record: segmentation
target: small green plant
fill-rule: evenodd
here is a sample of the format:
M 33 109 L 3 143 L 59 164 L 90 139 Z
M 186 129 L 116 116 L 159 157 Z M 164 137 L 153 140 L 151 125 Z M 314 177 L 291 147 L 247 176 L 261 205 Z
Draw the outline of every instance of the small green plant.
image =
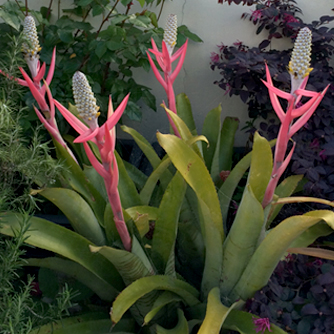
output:
M 30 218 L 28 214 L 23 214 L 19 227 L 14 234 L 14 238 L 10 239 L 4 236 L 0 236 L 0 334 L 29 334 L 33 327 L 37 327 L 47 322 L 56 321 L 64 317 L 69 315 L 68 309 L 73 306 L 72 300 L 76 295 L 65 286 L 63 290 L 59 292 L 55 301 L 53 304 L 46 304 L 33 298 L 33 295 L 35 291 L 34 278 L 29 276 L 25 282 L 21 279 L 20 274 L 26 263 L 23 257 L 26 251 L 21 248 L 26 241 L 26 234 L 30 227 L 29 220 Z

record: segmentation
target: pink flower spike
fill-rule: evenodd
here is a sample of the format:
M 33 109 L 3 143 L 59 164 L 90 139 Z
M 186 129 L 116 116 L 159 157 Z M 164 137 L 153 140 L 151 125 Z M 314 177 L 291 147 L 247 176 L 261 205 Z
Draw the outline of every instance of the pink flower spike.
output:
M 35 111 L 37 116 L 41 122 L 45 127 L 50 134 L 54 137 L 56 137 L 57 133 L 55 129 L 49 124 L 45 118 L 38 109 L 34 106 L 33 107 Z
M 272 85 L 271 85 L 267 82 L 263 80 L 262 81 L 266 86 L 269 90 L 280 97 L 289 101 L 291 101 L 292 98 L 294 98 L 292 94 L 285 92 L 279 89 Z
M 148 59 L 154 74 L 159 83 L 160 83 L 165 90 L 167 89 L 167 86 L 163 78 L 158 70 L 155 65 L 151 57 L 147 51 L 147 53 Z
M 321 93 L 314 102 L 313 104 L 308 111 L 303 114 L 291 127 L 289 133 L 290 138 L 304 125 L 305 125 L 310 118 L 313 114 L 316 109 L 320 103 L 330 85 L 328 85 Z
M 188 38 L 185 43 L 173 54 L 171 58 L 172 58 L 172 62 L 173 62 L 178 58 L 179 58 L 184 51 L 185 48 L 187 48 L 188 40 Z
M 272 105 L 275 111 L 281 122 L 283 122 L 285 115 L 285 113 L 282 108 L 277 96 L 270 90 L 269 91 L 269 95 L 271 102 Z M 273 86 L 273 84 L 270 73 L 269 69 L 266 63 L 265 62 L 266 72 L 267 84 L 270 84 L 268 85 Z M 265 85 L 265 81 L 262 80 L 262 81 Z
M 302 82 L 299 88 L 299 89 L 303 89 L 304 90 L 307 84 L 309 77 L 309 75 L 307 75 Z M 296 99 L 296 105 L 299 102 L 302 97 L 302 95 L 298 95 Z M 297 91 L 295 91 L 294 94 L 299 94 L 295 92 Z
M 302 89 L 297 89 L 295 92 L 295 94 L 308 97 L 312 97 L 316 96 L 321 93 Z
M 83 142 L 83 145 L 87 156 L 90 162 L 94 168 L 104 179 L 109 177 L 109 173 L 105 170 L 103 166 L 98 160 L 90 148 L 88 143 L 87 142 Z
M 42 79 L 44 77 L 46 66 L 44 62 L 42 66 L 40 69 L 37 74 L 35 78 L 33 78 L 33 80 L 35 83 L 39 83 Z
M 170 73 L 172 69 L 172 63 L 170 55 L 167 47 L 165 41 L 162 41 L 162 55 L 164 62 L 165 69 L 162 70 L 165 72 Z
M 55 65 L 56 51 L 56 47 L 55 49 L 54 47 L 53 52 L 48 73 L 46 80 L 46 82 L 47 82 L 49 86 L 51 82 L 54 74 Z
M 109 95 L 108 110 L 107 116 L 108 120 L 114 113 L 114 109 L 113 108 L 111 95 Z
M 156 59 L 156 60 L 163 71 L 167 70 L 166 69 L 166 68 L 163 56 L 161 52 L 157 50 L 157 51 L 150 49 L 148 51 L 155 55 Z
M 310 108 L 311 108 L 313 104 L 318 97 L 320 97 L 321 93 L 316 93 L 316 96 L 313 97 L 308 101 L 300 107 L 293 110 L 292 113 L 292 117 L 293 119 L 301 116 Z M 296 100 L 297 102 L 297 99 Z
M 181 54 L 181 56 L 175 69 L 171 75 L 170 78 L 171 82 L 173 83 L 175 79 L 179 73 L 183 65 L 184 61 L 186 55 L 187 47 L 188 40 L 187 39 L 184 45 L 183 44 L 184 48 Z
M 110 187 L 112 191 L 116 191 L 118 186 L 119 178 L 119 174 L 118 167 L 115 155 L 113 153 L 112 155 L 112 159 L 111 164 L 113 175 L 112 179 L 112 183 L 111 183 Z
M 47 105 L 43 95 L 40 93 L 25 71 L 20 67 L 21 68 L 19 68 L 25 80 L 26 81 L 31 92 L 39 106 L 42 112 L 47 111 L 49 111 L 49 109 L 48 105 Z
M 73 141 L 75 143 L 81 143 L 86 142 L 92 140 L 90 141 L 97 142 L 94 139 L 98 133 L 100 128 L 98 127 L 96 127 L 93 131 L 90 129 L 84 133 L 82 134 Z
M 86 133 L 89 129 L 89 128 L 74 115 L 66 108 L 57 101 L 58 100 L 53 99 L 54 103 L 58 109 L 71 126 L 80 134 Z
M 278 167 L 277 174 L 277 178 L 279 179 L 282 175 L 286 169 L 291 160 L 296 144 L 297 143 L 293 142 L 293 146 L 290 151 L 289 153 L 279 168 Z
M 128 94 L 123 100 L 117 108 L 111 117 L 107 119 L 107 121 L 101 127 L 101 136 L 104 136 L 105 134 L 105 128 L 106 124 L 109 129 L 113 128 L 118 122 L 122 115 L 126 107 L 130 94 Z
M 101 158 L 103 163 L 107 161 L 110 165 L 111 162 L 109 158 L 109 153 L 113 154 L 113 141 L 108 125 L 107 121 L 105 124 L 105 141 L 101 149 L 100 150 Z M 110 167 L 111 169 L 111 164 Z
M 46 86 L 47 95 L 49 100 L 50 106 L 50 117 L 53 121 L 55 118 L 55 108 L 52 95 L 50 90 L 49 87 L 46 82 L 44 82 L 45 88 Z

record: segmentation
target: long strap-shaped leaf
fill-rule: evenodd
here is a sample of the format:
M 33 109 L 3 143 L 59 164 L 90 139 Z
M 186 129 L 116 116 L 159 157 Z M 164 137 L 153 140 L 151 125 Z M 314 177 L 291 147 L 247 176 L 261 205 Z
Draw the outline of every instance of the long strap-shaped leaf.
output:
M 129 285 L 137 279 L 150 275 L 154 274 L 152 267 L 150 267 L 147 261 L 143 262 L 138 256 L 130 252 L 106 246 L 100 247 L 90 246 L 91 252 L 101 254 L 113 264 L 116 268 L 122 277 L 126 285 Z M 146 263 L 149 267 L 145 266 Z
M 217 145 L 219 145 L 220 138 L 221 124 L 221 113 L 222 109 L 220 104 L 219 106 L 211 110 L 206 116 L 203 124 L 202 133 L 209 141 L 209 145 L 202 143 L 203 156 L 207 167 L 210 172 L 211 170 L 213 160 L 216 150 Z
M 83 171 L 80 167 L 73 159 L 70 155 L 58 142 L 54 140 L 54 144 L 56 149 L 58 158 L 62 160 L 65 166 L 63 175 L 66 180 L 73 189 L 82 195 L 92 208 L 99 222 L 103 225 L 103 215 L 105 208 L 106 203 L 103 197 L 89 180 L 88 180 Z
M 262 137 L 256 132 L 254 136 L 254 141 L 251 159 L 251 164 L 247 182 L 251 187 L 255 197 L 262 204 L 263 197 L 270 179 L 272 171 L 273 165 L 273 161 L 272 154 L 269 142 L 263 137 Z
M 76 192 L 70 189 L 60 188 L 47 188 L 37 192 L 44 197 L 56 205 L 63 213 L 67 217 L 75 231 L 97 245 L 102 245 L 106 244 L 106 241 L 104 233 L 96 218 L 96 217 L 88 203 Z
M 193 306 L 201 303 L 198 299 L 199 295 L 198 291 L 186 282 L 177 279 L 170 276 L 163 276 L 158 275 L 141 278 L 136 281 L 122 291 L 114 302 L 112 307 L 111 318 L 113 323 L 118 323 L 124 314 L 138 299 L 155 290 L 167 290 L 173 292 L 181 297 L 186 305 Z
M 161 201 L 161 202 L 152 240 L 152 246 L 151 255 L 156 267 L 157 267 L 159 273 L 164 274 L 169 260 L 174 252 L 174 248 L 177 234 L 179 217 L 180 212 L 186 189 L 186 184 L 183 178 L 179 172 L 177 172 L 168 186 Z M 175 270 L 174 265 L 172 265 L 172 270 L 169 274 L 175 275 Z
M 208 300 L 206 314 L 203 322 L 197 334 L 219 334 L 222 326 L 226 318 L 231 311 L 237 304 L 234 304 L 229 308 L 223 305 L 220 300 L 220 292 L 218 287 L 212 289 L 208 295 Z
M 202 291 L 205 297 L 213 287 L 218 286 L 220 278 L 222 255 L 222 243 L 224 238 L 224 234 L 221 213 L 217 194 L 211 177 L 203 161 L 185 142 L 173 135 L 163 135 L 158 132 L 157 136 L 160 144 L 165 150 L 175 166 L 196 194 L 202 219 L 202 232 L 206 249 L 206 258 L 202 284 Z
M 233 194 L 235 191 L 240 181 L 249 167 L 251 162 L 252 152 L 250 152 L 240 160 L 232 170 L 230 174 L 226 180 L 220 188 L 218 192 L 224 224 L 226 221 L 228 212 L 232 198 Z M 276 140 L 274 140 L 269 142 L 270 147 L 274 147 Z
M 115 156 L 116 156 L 119 174 L 119 181 L 118 188 L 121 200 L 122 206 L 125 210 L 126 209 L 130 207 L 141 205 L 141 200 L 136 188 L 135 184 L 129 176 L 124 166 L 123 161 L 117 152 L 116 150 L 115 152 Z
M 187 182 L 193 189 L 198 197 L 208 208 L 212 221 L 221 235 L 222 241 L 224 238 L 224 234 L 222 220 L 218 197 L 211 177 L 203 161 L 185 142 L 173 135 L 164 135 L 158 132 L 157 137 L 160 144 L 165 150 L 175 166 Z
M 123 131 L 131 135 L 137 144 L 149 161 L 154 170 L 155 169 L 159 166 L 161 160 L 156 152 L 149 142 L 140 134 L 135 130 L 124 125 L 120 127 Z M 167 186 L 170 180 L 172 175 L 169 171 L 166 171 L 164 175 L 162 175 L 160 180 L 163 188 L 165 189 Z
M 289 247 L 292 242 L 300 235 L 309 228 L 318 223 L 324 221 L 334 229 L 334 212 L 327 210 L 317 210 L 298 216 L 289 217 L 274 228 L 269 233 L 258 247 L 248 264 L 239 281 L 235 287 L 231 296 L 232 299 L 241 298 L 245 300 L 252 297 L 254 293 L 266 285 L 271 275 L 284 253 Z
M 29 266 L 40 267 L 46 268 L 64 273 L 72 277 L 82 283 L 88 287 L 98 295 L 102 300 L 109 301 L 113 301 L 117 294 L 116 290 L 108 284 L 101 280 L 95 275 L 91 272 L 79 264 L 75 262 L 57 257 L 52 257 L 48 258 L 31 258 L 27 259 L 25 265 Z
M 54 252 L 71 260 L 78 263 L 104 281 L 105 283 L 115 287 L 119 292 L 124 286 L 123 281 L 113 265 L 100 254 L 93 254 L 89 249 L 89 245 L 93 244 L 82 236 L 70 230 L 40 218 L 32 217 L 29 219 L 30 227 L 25 236 L 28 244 L 47 250 Z M 0 233 L 11 236 L 14 236 L 15 231 L 19 230 L 23 215 L 16 213 L 4 212 L 0 214 Z
M 197 134 L 196 126 L 194 120 L 191 105 L 188 96 L 183 93 L 176 95 L 176 103 L 177 113 L 179 117 L 183 120 L 189 129 L 192 134 L 192 135 L 196 136 Z
M 237 282 L 248 263 L 256 248 L 257 244 L 264 222 L 264 215 L 261 203 L 255 198 L 250 185 L 247 185 L 244 191 L 244 193 L 233 224 L 227 237 L 224 244 L 221 284 L 221 291 L 222 295 L 227 296 Z

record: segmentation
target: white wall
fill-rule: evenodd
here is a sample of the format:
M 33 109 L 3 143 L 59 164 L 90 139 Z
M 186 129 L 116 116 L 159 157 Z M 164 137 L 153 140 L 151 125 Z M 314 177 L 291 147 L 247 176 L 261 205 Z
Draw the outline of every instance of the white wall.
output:
M 250 21 L 240 19 L 242 13 L 250 11 L 251 7 L 225 4 L 218 4 L 218 0 L 166 0 L 160 24 L 166 21 L 166 17 L 171 13 L 177 14 L 179 25 L 185 24 L 191 31 L 199 35 L 204 43 L 195 43 L 190 41 L 183 69 L 176 80 L 174 86 L 176 94 L 184 91 L 190 99 L 192 106 L 196 124 L 200 131 L 206 114 L 221 102 L 223 110 L 222 117 L 229 116 L 238 117 L 241 121 L 239 128 L 243 127 L 248 118 L 247 108 L 238 97 L 230 97 L 220 88 L 212 83 L 216 80 L 220 80 L 219 71 L 211 71 L 210 66 L 210 53 L 218 50 L 217 45 L 222 43 L 229 45 L 238 40 L 242 41 L 249 46 L 256 46 L 264 39 L 255 34 L 256 28 Z M 160 107 L 157 113 L 143 108 L 143 121 L 139 123 L 127 121 L 128 125 L 137 129 L 150 141 L 155 141 L 155 131 L 168 132 L 169 128 L 164 110 Z M 302 19 L 306 22 L 310 22 L 324 15 L 334 15 L 331 10 L 334 6 L 333 1 L 329 0 L 296 0 L 303 13 Z M 165 92 L 158 84 L 152 72 L 148 75 L 143 72 L 138 74 L 137 79 L 145 85 L 153 88 L 157 101 L 166 100 Z M 236 146 L 244 146 L 248 136 L 243 132 L 239 131 L 236 140 Z M 118 134 L 122 136 L 119 130 Z
M 238 40 L 245 42 L 248 46 L 257 46 L 263 38 L 255 34 L 256 28 L 250 21 L 241 20 L 241 13 L 250 11 L 251 7 L 238 5 L 218 4 L 218 0 L 166 0 L 160 21 L 160 25 L 164 26 L 167 16 L 172 13 L 177 15 L 179 25 L 185 24 L 191 31 L 199 35 L 204 43 L 189 42 L 187 54 L 183 68 L 175 82 L 174 88 L 176 94 L 183 92 L 187 94 L 191 101 L 198 130 L 201 130 L 204 118 L 208 111 L 222 103 L 223 110 L 222 117 L 231 116 L 238 117 L 241 121 L 240 128 L 242 128 L 248 118 L 246 106 L 240 101 L 239 97 L 233 97 L 225 96 L 223 90 L 212 83 L 216 80 L 220 80 L 219 72 L 210 70 L 210 53 L 218 50 L 217 45 L 222 43 L 229 45 Z M 142 123 L 125 120 L 126 124 L 138 130 L 151 142 L 156 140 L 155 135 L 156 131 L 169 132 L 169 125 L 165 113 L 160 106 L 157 113 L 142 105 L 143 117 Z M 334 5 L 332 0 L 296 0 L 303 13 L 302 19 L 307 23 L 317 19 L 323 15 L 334 15 L 332 9 Z M 142 70 L 136 70 L 135 76 L 138 83 L 151 87 L 159 105 L 162 100 L 166 100 L 165 92 L 159 85 L 152 72 L 148 74 Z M 28 0 L 29 8 L 39 9 L 41 5 L 48 6 L 49 0 Z M 56 15 L 59 1 L 63 8 L 68 8 L 72 0 L 53 1 L 54 15 Z M 248 136 L 239 131 L 236 141 L 236 146 L 244 146 Z M 118 136 L 124 138 L 128 136 L 118 130 Z M 5 0 L 0 0 L 1 5 Z M 140 5 L 137 11 L 141 11 Z M 286 48 L 292 45 L 285 45 Z M 278 48 L 282 46 L 278 44 Z

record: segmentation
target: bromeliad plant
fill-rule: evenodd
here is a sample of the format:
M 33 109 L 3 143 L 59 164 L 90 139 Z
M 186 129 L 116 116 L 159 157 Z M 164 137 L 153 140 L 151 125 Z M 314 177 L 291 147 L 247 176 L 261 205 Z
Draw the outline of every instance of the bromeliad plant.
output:
M 72 113 L 52 97 L 46 84 L 50 105 L 55 105 L 80 136 L 74 142 L 81 143 L 91 165 L 78 165 L 64 147 L 54 140 L 58 156 L 68 168 L 56 186 L 34 191 L 57 205 L 69 219 L 74 231 L 33 216 L 30 221 L 31 228 L 27 233 L 27 243 L 52 251 L 61 256 L 45 259 L 29 259 L 28 264 L 58 270 L 74 276 L 89 287 L 103 299 L 112 303 L 111 319 L 115 327 L 113 331 L 136 333 L 139 329 L 132 322 L 126 328 L 121 319 L 129 309 L 138 325 L 149 332 L 166 333 L 167 329 L 172 333 L 219 333 L 222 328 L 245 333 L 263 332 L 284 333 L 280 328 L 269 324 L 268 319 L 258 319 L 251 314 L 239 310 L 243 303 L 265 285 L 277 264 L 289 247 L 308 246 L 319 236 L 331 234 L 334 224 L 334 213 L 329 210 L 318 210 L 299 216 L 290 217 L 270 230 L 270 225 L 284 204 L 293 201 L 309 201 L 318 199 L 286 197 L 292 194 L 301 180 L 301 176 L 292 176 L 277 184 L 290 158 L 291 152 L 285 157 L 288 143 L 293 133 L 306 122 L 318 105 L 325 92 L 318 93 L 304 90 L 310 69 L 308 58 L 309 46 L 309 30 L 301 30 L 289 68 L 294 80 L 291 93 L 280 91 L 273 86 L 268 68 L 266 84 L 274 107 L 282 123 L 273 158 L 271 148 L 276 142 L 271 143 L 255 133 L 253 150 L 231 169 L 233 139 L 238 123 L 234 118 L 226 118 L 221 129 L 220 121 L 221 107 L 211 110 L 204 123 L 202 135 L 197 135 L 189 101 L 185 95 L 175 97 L 175 111 L 164 106 L 175 130 L 173 135 L 157 133 L 158 141 L 167 154 L 161 160 L 148 142 L 134 130 L 123 125 L 123 131 L 131 134 L 152 165 L 154 171 L 148 177 L 121 159 L 115 150 L 115 125 L 126 107 L 126 98 L 113 114 L 110 99 L 107 122 L 100 126 L 97 121 L 100 112 L 85 76 L 78 72 L 73 77 L 73 87 L 76 106 Z M 155 68 L 154 72 L 167 91 L 169 106 L 174 109 L 172 85 L 179 70 L 179 64 L 172 73 L 171 62 L 177 56 L 185 57 L 186 45 L 173 54 L 167 53 L 166 40 L 161 54 L 153 44 L 153 53 L 165 74 L 165 81 Z M 249 168 L 247 183 L 229 232 L 226 226 L 232 196 L 241 179 Z M 110 321 L 93 315 L 89 321 L 70 326 L 72 332 L 94 327 L 94 334 L 109 331 Z M 2 233 L 12 236 L 22 218 L 18 213 L 3 212 L 0 217 Z M 284 112 L 277 97 L 288 99 L 288 110 Z M 296 105 L 302 97 L 311 97 L 300 108 Z M 296 68 L 296 57 L 301 56 L 303 67 Z M 323 200 L 317 200 L 325 204 L 333 204 Z M 82 152 L 77 148 L 76 153 L 81 156 Z

